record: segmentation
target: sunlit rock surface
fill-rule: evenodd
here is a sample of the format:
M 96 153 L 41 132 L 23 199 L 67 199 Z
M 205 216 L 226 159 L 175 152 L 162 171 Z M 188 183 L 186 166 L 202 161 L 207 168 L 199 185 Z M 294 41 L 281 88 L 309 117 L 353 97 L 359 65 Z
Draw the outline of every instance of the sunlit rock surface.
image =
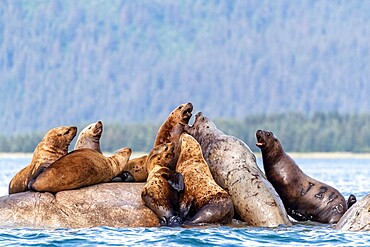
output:
M 157 216 L 148 208 L 143 203 L 141 197 L 141 190 L 144 183 L 104 183 L 75 190 L 62 191 L 54 195 L 50 193 L 28 192 L 19 193 L 0 197 L 0 227 L 61 228 L 82 228 L 99 226 L 122 227 L 151 227 L 160 225 Z
M 352 231 L 370 231 L 370 193 L 363 198 L 354 204 L 342 217 L 335 227 L 336 229 Z

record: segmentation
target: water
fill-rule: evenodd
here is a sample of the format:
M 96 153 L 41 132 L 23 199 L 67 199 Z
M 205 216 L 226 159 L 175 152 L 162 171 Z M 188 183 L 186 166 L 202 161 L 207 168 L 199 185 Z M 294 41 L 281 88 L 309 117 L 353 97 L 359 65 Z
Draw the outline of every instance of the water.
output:
M 296 223 L 291 227 L 284 226 L 273 228 L 239 226 L 212 226 L 192 228 L 184 228 L 180 227 L 172 228 L 167 227 L 153 228 L 122 228 L 100 227 L 81 229 L 32 229 L 28 228 L 0 229 L 0 246 L 276 246 L 280 245 L 291 246 L 370 246 L 370 232 L 349 232 L 334 230 L 331 225 L 308 222 L 304 223 Z M 347 198 L 352 192 L 359 199 L 370 193 L 370 186 L 368 178 L 370 177 L 370 158 L 356 158 L 352 159 L 346 158 L 294 158 L 303 170 L 311 176 L 336 187 Z M 31 156 L 16 156 L 2 155 L 0 159 L 0 196 L 6 195 L 9 181 L 19 169 L 27 165 L 31 161 Z M 260 158 L 257 163 L 261 164 Z

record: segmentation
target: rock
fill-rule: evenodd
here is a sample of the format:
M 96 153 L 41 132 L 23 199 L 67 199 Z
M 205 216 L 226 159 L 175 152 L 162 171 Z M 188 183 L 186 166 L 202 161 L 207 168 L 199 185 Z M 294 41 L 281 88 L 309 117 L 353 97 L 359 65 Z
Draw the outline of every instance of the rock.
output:
M 335 226 L 335 229 L 341 230 L 356 231 L 370 231 L 370 193 L 363 198 L 357 202 L 351 207 L 346 212 Z
M 83 228 L 100 226 L 119 227 L 147 227 L 160 226 L 159 221 L 155 213 L 145 206 L 141 198 L 141 189 L 145 183 L 103 183 L 74 190 L 63 191 L 59 192 L 55 195 L 48 193 L 33 192 L 29 191 L 0 197 L 0 227 L 59 228 Z

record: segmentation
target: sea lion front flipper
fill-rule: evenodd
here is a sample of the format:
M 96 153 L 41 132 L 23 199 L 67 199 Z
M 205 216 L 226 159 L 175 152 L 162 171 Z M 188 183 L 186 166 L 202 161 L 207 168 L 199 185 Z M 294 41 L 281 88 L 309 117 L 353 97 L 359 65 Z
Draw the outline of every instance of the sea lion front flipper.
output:
M 120 178 L 121 176 L 122 182 L 135 182 L 135 180 L 131 173 L 127 171 L 123 171 L 119 176 Z
M 349 209 L 352 205 L 356 203 L 357 201 L 356 197 L 352 194 L 351 194 L 348 199 L 347 202 L 347 209 Z
M 34 174 L 31 175 L 29 182 L 27 186 L 29 190 L 33 190 L 32 187 L 33 184 L 36 179 L 40 174 L 44 172 L 46 168 L 50 166 L 51 163 L 42 163 L 37 169 Z
M 183 177 L 181 173 L 171 171 L 170 173 L 162 174 L 162 175 L 168 182 L 171 186 L 173 188 L 177 191 L 179 192 L 184 190 L 184 182 Z
M 176 215 L 175 215 L 171 217 L 170 217 L 167 223 L 167 226 L 172 226 L 172 227 L 176 226 L 180 226 L 182 224 L 182 220 L 181 217 L 180 217 Z

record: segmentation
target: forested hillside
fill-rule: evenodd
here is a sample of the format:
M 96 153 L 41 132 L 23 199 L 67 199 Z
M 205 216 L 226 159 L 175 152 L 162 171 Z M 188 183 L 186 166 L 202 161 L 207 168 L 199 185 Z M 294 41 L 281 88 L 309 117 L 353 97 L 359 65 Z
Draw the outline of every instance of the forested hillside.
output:
M 312 117 L 317 112 L 347 114 L 370 113 L 370 66 L 369 43 L 370 1 L 260 1 L 231 1 L 227 0 L 215 1 L 118 1 L 82 0 L 78 1 L 6 0 L 0 2 L 0 117 L 1 136 L 28 135 L 45 132 L 49 129 L 61 125 L 82 125 L 99 120 L 112 126 L 151 124 L 158 126 L 173 108 L 182 103 L 190 101 L 195 105 L 194 111 L 201 111 L 215 119 L 232 119 L 239 121 L 250 116 L 295 112 Z
M 265 129 L 273 131 L 276 136 L 281 140 L 286 151 L 305 152 L 331 152 L 335 151 L 348 152 L 370 152 L 370 114 L 362 115 L 354 115 L 324 114 L 320 113 L 309 116 L 302 114 L 298 114 L 284 113 L 284 114 L 249 116 L 241 120 L 214 119 L 214 121 L 219 129 L 226 133 L 237 137 L 241 139 L 250 146 L 253 151 L 260 153 L 259 149 L 255 145 L 256 141 L 255 132 L 259 129 Z M 104 129 L 101 141 L 101 147 L 104 152 L 112 152 L 123 147 L 130 147 L 134 151 L 149 152 L 153 146 L 154 141 L 160 124 L 148 123 L 150 124 L 128 124 L 124 126 L 120 125 L 104 125 Z M 32 152 L 45 133 L 38 132 L 31 135 L 18 135 L 6 138 L 0 136 L 0 152 Z M 73 150 L 76 139 L 75 137 L 69 149 Z M 79 131 L 86 126 L 79 126 Z

